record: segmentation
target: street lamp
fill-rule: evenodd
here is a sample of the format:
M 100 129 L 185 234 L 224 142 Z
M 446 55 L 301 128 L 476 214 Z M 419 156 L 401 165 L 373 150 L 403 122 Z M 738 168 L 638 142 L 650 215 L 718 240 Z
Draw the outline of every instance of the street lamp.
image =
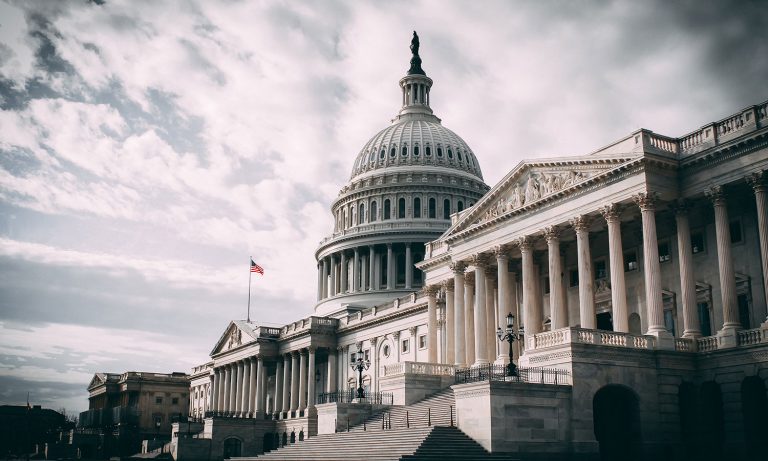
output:
M 357 361 L 352 363 L 351 366 L 352 370 L 358 372 L 358 379 L 357 398 L 360 399 L 364 398 L 363 379 L 362 375 L 364 370 L 368 370 L 370 366 L 370 360 L 366 359 L 364 361 L 362 350 L 358 349 L 358 357 Z
M 505 341 L 509 342 L 509 364 L 507 368 L 507 376 L 517 376 L 517 367 L 514 363 L 513 358 L 513 352 L 512 343 L 519 338 L 514 328 L 514 321 L 515 317 L 511 312 L 506 316 L 507 322 L 506 330 L 504 330 L 500 327 L 497 328 L 497 336 L 500 341 Z

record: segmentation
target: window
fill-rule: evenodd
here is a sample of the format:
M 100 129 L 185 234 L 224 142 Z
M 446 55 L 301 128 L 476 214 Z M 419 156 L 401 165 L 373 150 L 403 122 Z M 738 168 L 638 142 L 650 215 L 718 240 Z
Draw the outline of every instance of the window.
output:
M 404 219 L 406 216 L 406 211 L 405 198 L 400 198 L 398 201 L 398 219 Z
M 624 271 L 626 272 L 638 270 L 639 266 L 637 256 L 637 251 L 634 250 L 623 253 L 624 265 Z
M 668 241 L 666 242 L 660 242 L 658 245 L 659 262 L 662 263 L 671 261 L 671 256 L 670 245 Z
M 420 218 L 421 216 L 421 203 L 420 198 L 416 197 L 413 201 L 413 217 L 416 218 Z
M 550 293 L 550 280 L 549 276 L 545 276 L 544 278 L 543 285 L 544 293 L 545 295 Z
M 365 208 L 364 204 L 360 204 L 359 207 L 358 218 L 359 224 L 363 224 L 365 221 Z
M 701 253 L 705 251 L 705 239 L 703 231 L 697 231 L 691 233 L 691 239 L 692 253 L 694 254 Z
M 407 156 L 407 146 L 403 146 L 401 150 L 401 154 L 403 157 Z
M 578 269 L 571 269 L 569 275 L 569 286 L 571 287 L 575 287 L 579 286 L 579 276 Z
M 429 199 L 428 211 L 429 215 L 427 216 L 430 218 L 436 218 L 436 201 L 433 197 Z
M 431 155 L 431 148 L 430 146 L 426 146 L 425 151 L 425 155 L 428 157 L 432 156 Z
M 385 198 L 383 210 L 384 215 L 383 216 L 383 220 L 389 220 L 391 217 L 391 211 L 390 200 Z
M 179 398 L 177 397 L 173 397 L 172 400 L 172 405 L 178 405 L 179 401 Z
M 425 349 L 427 346 L 427 340 L 426 335 L 422 335 L 420 336 L 419 337 L 419 349 Z
M 749 300 L 747 294 L 739 294 L 737 297 L 737 303 L 740 323 L 742 328 L 746 329 L 750 329 L 750 317 Z
M 419 146 L 417 145 L 415 145 L 413 149 L 413 155 L 415 156 L 419 156 Z
M 394 147 L 392 147 L 390 151 L 390 157 L 395 157 L 396 155 L 396 148 Z
M 390 347 L 388 344 L 383 346 L 383 354 L 385 357 L 389 357 L 391 352 Z
M 402 340 L 401 348 L 401 352 L 404 353 L 410 352 L 409 351 L 410 347 L 409 346 L 409 339 L 406 339 Z
M 356 362 L 357 358 L 357 354 L 355 353 L 351 353 L 350 356 L 350 363 L 352 363 Z
M 437 150 L 437 156 L 440 158 L 442 158 L 443 154 L 442 148 L 440 147 L 438 147 Z
M 383 147 L 380 152 L 380 154 L 379 158 L 383 160 L 385 157 L 385 150 Z
M 463 211 L 464 208 L 463 201 L 459 200 L 457 204 L 457 212 L 459 212 Z
M 371 204 L 369 219 L 370 222 L 373 222 L 377 220 L 377 202 L 373 201 Z
M 163 397 L 159 397 L 159 396 L 155 398 L 155 404 L 159 404 L 158 405 L 163 403 Z
M 451 148 L 449 147 L 447 150 L 448 157 L 449 159 L 453 159 L 453 152 Z
M 370 359 L 370 349 L 366 349 L 364 352 L 364 360 L 369 361 Z
M 606 261 L 604 260 L 599 260 L 594 262 L 595 271 L 594 274 L 595 280 L 607 278 L 607 274 Z
M 740 243 L 743 241 L 742 228 L 741 221 L 737 219 L 737 220 L 730 221 L 729 227 L 730 233 L 730 239 L 732 244 Z
M 459 161 L 462 161 L 463 159 L 461 152 L 457 151 L 457 156 Z
M 451 208 L 451 204 L 449 199 L 445 199 L 443 205 L 443 218 L 446 219 L 450 219 Z

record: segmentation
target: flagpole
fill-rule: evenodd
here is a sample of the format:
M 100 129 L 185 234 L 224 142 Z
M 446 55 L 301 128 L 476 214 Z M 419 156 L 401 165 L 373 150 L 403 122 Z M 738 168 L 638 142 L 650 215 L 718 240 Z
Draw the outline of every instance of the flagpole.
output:
M 250 256 L 249 259 L 249 279 L 248 300 L 247 320 L 250 324 L 250 307 L 251 289 L 251 285 L 252 269 L 251 264 L 252 266 L 252 256 Z

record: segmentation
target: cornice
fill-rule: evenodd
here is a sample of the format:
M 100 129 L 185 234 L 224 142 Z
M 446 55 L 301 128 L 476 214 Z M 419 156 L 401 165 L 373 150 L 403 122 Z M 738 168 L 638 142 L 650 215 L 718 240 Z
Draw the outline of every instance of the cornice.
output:
M 759 131 L 749 133 L 749 136 L 734 139 L 725 144 L 719 145 L 680 160 L 680 169 L 689 172 L 704 170 L 723 163 L 737 157 L 768 147 L 768 128 L 764 128 Z
M 353 332 L 362 329 L 388 322 L 397 319 L 415 315 L 427 311 L 427 302 L 425 301 L 410 307 L 397 310 L 393 313 L 370 319 L 361 321 L 352 325 L 341 326 L 336 330 L 337 334 Z

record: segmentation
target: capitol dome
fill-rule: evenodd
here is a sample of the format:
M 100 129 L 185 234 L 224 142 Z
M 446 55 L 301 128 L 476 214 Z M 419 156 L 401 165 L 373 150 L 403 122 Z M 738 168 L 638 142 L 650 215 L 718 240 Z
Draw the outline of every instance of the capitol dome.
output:
M 484 183 L 479 163 L 472 150 L 463 139 L 442 124 L 430 107 L 430 95 L 433 82 L 421 67 L 418 36 L 413 32 L 411 67 L 399 82 L 402 92 L 402 107 L 389 126 L 375 134 L 359 152 L 354 161 L 349 181 L 340 191 L 331 208 L 334 218 L 334 229 L 331 235 L 322 240 L 316 252 L 318 267 L 317 305 L 314 312 L 319 315 L 346 315 L 351 311 L 387 302 L 420 289 L 423 285 L 423 276 L 414 264 L 424 259 L 424 244 L 439 237 L 449 228 L 452 216 L 474 205 L 490 187 Z

